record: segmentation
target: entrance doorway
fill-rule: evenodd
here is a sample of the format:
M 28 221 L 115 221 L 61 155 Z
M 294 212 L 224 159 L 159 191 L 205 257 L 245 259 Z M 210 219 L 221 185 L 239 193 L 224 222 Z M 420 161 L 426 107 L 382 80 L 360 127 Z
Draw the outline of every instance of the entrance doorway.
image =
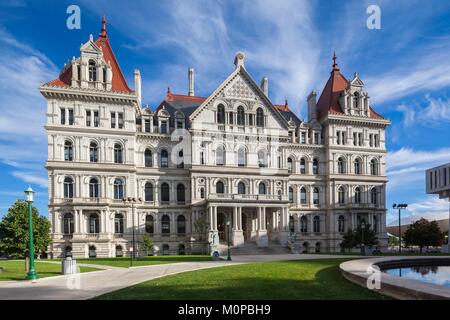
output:
M 226 242 L 227 240 L 228 235 L 227 222 L 228 221 L 226 213 L 220 212 L 217 214 L 217 226 L 219 238 L 220 243 L 221 242 Z M 230 228 L 231 226 L 231 220 L 230 222 Z
M 248 218 L 247 214 L 243 213 L 242 212 L 241 222 L 243 233 L 244 240 L 245 242 L 250 241 L 251 237 L 250 233 L 251 231 L 251 229 L 249 227 Z

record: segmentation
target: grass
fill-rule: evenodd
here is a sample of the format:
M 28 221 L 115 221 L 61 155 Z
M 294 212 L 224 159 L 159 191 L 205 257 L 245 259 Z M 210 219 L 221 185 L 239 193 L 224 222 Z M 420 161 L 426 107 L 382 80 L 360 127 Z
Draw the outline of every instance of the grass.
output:
M 345 260 L 339 259 L 327 259 L 325 260 L 309 260 L 274 262 L 263 262 L 215 268 L 182 273 L 148 281 L 123 289 L 97 297 L 96 299 L 147 299 L 151 300 L 168 299 L 172 300 L 209 299 L 219 300 L 234 299 L 248 300 L 259 299 L 370 299 L 389 299 L 377 293 L 361 287 L 348 281 L 341 276 L 338 266 Z
M 141 257 L 136 260 L 134 260 L 132 266 L 142 266 L 163 264 L 185 262 L 208 261 L 212 260 L 211 256 L 203 255 L 186 255 L 184 256 L 155 256 Z M 130 257 L 116 257 L 114 258 L 76 258 L 78 263 L 92 264 L 112 266 L 117 267 L 130 267 Z
M 0 260 L 0 265 L 4 270 L 0 274 L 0 281 L 17 280 L 25 280 L 26 275 L 25 268 L 25 264 L 24 260 Z M 35 261 L 35 268 L 38 274 L 39 278 L 51 277 L 61 275 L 61 265 L 57 264 Z M 100 269 L 89 267 L 80 267 L 80 272 L 87 272 L 100 270 Z

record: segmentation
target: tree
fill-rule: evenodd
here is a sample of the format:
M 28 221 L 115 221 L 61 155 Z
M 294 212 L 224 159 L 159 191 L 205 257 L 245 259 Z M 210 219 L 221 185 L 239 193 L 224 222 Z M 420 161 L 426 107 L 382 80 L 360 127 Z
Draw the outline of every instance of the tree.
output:
M 349 250 L 355 247 L 356 247 L 356 245 L 354 237 L 354 233 L 353 231 L 349 229 L 343 236 L 343 239 L 341 243 L 340 244 L 341 248 L 345 250 L 345 249 L 349 249 Z
M 143 238 L 142 245 L 143 249 L 146 251 L 146 255 L 149 255 L 149 252 L 154 250 L 153 249 L 154 245 L 153 242 L 148 234 L 145 234 Z
M 205 235 L 206 237 L 207 226 L 207 222 L 205 217 L 199 217 L 194 223 L 194 228 L 197 233 L 199 233 L 200 241 L 202 241 L 204 237 Z
M 12 207 L 8 208 L 8 213 L 5 215 L 0 223 L 0 250 L 10 257 L 15 259 L 19 259 L 28 256 L 28 243 L 29 239 L 28 224 L 28 203 L 23 200 L 17 200 Z M 50 234 L 50 223 L 47 218 L 39 215 L 38 210 L 32 206 L 33 235 L 35 255 L 46 251 L 51 241 Z
M 429 221 L 423 218 L 421 219 L 408 226 L 408 227 L 404 234 L 403 239 L 406 245 L 407 246 L 414 245 L 419 246 L 421 253 L 424 246 L 441 246 L 443 243 L 445 238 L 444 234 L 440 229 L 436 221 Z
M 363 243 L 365 247 L 366 246 L 375 246 L 378 242 L 376 234 L 374 230 L 370 228 L 370 225 L 366 224 L 364 229 L 360 226 L 353 230 L 349 230 L 344 234 L 343 239 L 340 245 L 342 249 L 351 249 L 359 246 L 361 247 Z

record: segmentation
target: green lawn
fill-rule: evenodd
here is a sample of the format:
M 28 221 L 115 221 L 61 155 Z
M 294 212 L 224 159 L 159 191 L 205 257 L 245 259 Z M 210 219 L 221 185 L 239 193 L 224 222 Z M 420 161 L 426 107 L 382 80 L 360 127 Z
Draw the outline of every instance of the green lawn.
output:
M 141 257 L 136 260 L 134 260 L 132 266 L 141 266 L 163 264 L 184 262 L 207 261 L 211 261 L 212 257 L 208 255 L 188 255 L 182 256 L 155 256 Z M 130 257 L 124 257 L 122 258 L 76 258 L 77 262 L 80 263 L 92 264 L 105 265 L 119 267 L 130 267 Z
M 26 276 L 25 268 L 25 264 L 24 260 L 0 260 L 0 266 L 4 268 L 3 272 L 0 272 L 0 281 L 15 280 L 24 280 Z M 36 270 L 38 274 L 39 278 L 42 278 L 54 276 L 61 275 L 61 264 L 56 264 L 36 261 L 35 266 Z M 80 272 L 87 272 L 100 270 L 100 269 L 89 267 L 80 267 Z
M 200 299 L 242 299 L 247 300 L 260 299 L 388 299 L 388 298 L 349 282 L 341 276 L 338 265 L 346 260 L 340 259 L 328 259 L 326 260 L 312 260 L 256 263 L 200 270 L 173 275 L 149 281 L 97 297 L 97 299 L 177 299 L 181 300 Z

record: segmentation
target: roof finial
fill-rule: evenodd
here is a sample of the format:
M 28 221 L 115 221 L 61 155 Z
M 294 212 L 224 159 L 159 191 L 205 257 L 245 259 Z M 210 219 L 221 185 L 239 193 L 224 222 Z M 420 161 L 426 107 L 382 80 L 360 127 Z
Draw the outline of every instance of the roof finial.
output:
M 102 27 L 100 35 L 100 37 L 104 37 L 105 38 L 107 37 L 106 24 L 106 20 L 105 16 L 103 16 L 102 21 Z
M 339 68 L 336 61 L 337 59 L 335 51 L 334 50 L 333 56 L 332 60 L 333 59 L 332 71 L 339 71 Z
M 168 85 L 167 96 L 171 96 L 171 92 L 170 85 Z
M 289 111 L 289 108 L 288 101 L 289 100 L 285 99 L 285 111 Z

